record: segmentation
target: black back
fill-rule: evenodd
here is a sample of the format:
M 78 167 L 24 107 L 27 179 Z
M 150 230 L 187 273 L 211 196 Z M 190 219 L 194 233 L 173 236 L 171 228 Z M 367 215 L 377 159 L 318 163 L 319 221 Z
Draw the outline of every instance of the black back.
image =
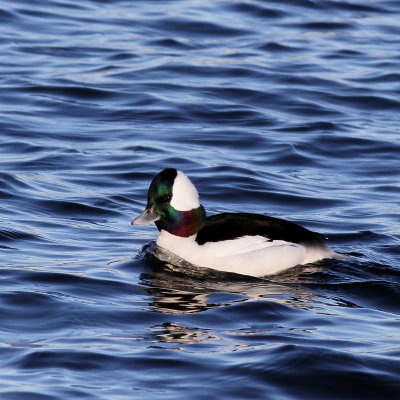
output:
M 316 242 L 321 243 L 321 239 L 322 235 L 318 234 L 292 222 L 276 218 L 258 214 L 246 213 L 223 213 L 208 217 L 207 216 L 205 225 L 198 233 L 196 237 L 197 243 L 201 245 L 207 242 L 215 242 L 234 239 L 247 235 L 251 236 L 256 235 L 263 236 L 271 240 L 283 240 L 294 243 Z

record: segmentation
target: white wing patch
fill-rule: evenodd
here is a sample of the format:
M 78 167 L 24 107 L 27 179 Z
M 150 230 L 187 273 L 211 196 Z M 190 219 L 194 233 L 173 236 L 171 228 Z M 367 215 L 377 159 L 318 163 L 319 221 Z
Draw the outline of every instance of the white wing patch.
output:
M 221 257 L 232 256 L 249 253 L 260 250 L 270 248 L 277 246 L 283 246 L 287 245 L 291 246 L 294 244 L 292 243 L 281 240 L 271 240 L 263 236 L 244 236 L 239 238 L 228 240 L 216 242 L 208 242 L 202 245 L 205 251 L 212 251 L 216 257 Z

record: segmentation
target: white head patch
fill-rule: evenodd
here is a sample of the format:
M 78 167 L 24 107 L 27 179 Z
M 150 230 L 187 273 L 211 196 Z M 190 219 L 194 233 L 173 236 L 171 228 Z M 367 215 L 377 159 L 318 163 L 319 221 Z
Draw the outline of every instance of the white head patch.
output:
M 195 187 L 192 183 L 187 176 L 180 171 L 177 171 L 177 175 L 174 182 L 172 192 L 172 198 L 170 203 L 172 207 L 179 211 L 187 211 L 191 210 L 200 206 L 198 193 Z

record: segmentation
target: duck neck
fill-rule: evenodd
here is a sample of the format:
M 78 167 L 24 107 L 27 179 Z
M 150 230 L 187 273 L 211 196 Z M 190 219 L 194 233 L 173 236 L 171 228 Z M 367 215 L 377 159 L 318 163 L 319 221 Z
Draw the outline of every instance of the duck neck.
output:
M 205 212 L 204 207 L 200 205 L 200 206 L 194 209 L 187 211 L 181 211 L 171 208 L 166 216 L 157 221 L 156 220 L 156 225 L 159 230 L 165 230 L 170 233 L 176 236 L 184 237 L 188 237 L 193 235 L 197 233 L 204 225 L 205 221 Z

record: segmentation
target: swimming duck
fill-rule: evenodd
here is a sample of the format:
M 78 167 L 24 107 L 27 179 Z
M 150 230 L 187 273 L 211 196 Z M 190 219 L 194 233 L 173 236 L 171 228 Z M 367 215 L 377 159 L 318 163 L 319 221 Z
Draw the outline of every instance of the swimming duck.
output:
M 223 213 L 207 217 L 204 208 L 200 203 L 196 188 L 184 173 L 173 168 L 166 168 L 153 178 L 148 191 L 147 206 L 143 213 L 133 220 L 131 225 L 145 225 L 155 222 L 160 233 L 156 241 L 157 245 L 192 264 L 217 270 L 253 276 L 264 276 L 278 273 L 295 266 L 315 262 L 324 258 L 340 256 L 324 244 L 320 234 L 311 231 L 295 223 L 273 217 L 250 213 Z

